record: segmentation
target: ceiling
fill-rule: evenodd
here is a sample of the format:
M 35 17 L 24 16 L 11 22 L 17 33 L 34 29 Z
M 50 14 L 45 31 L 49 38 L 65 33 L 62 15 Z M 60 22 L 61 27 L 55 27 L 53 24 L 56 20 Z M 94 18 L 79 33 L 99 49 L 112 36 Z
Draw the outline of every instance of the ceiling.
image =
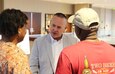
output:
M 41 0 L 44 1 L 56 2 L 61 3 L 74 4 L 87 3 L 91 3 L 93 7 L 98 7 L 111 9 L 115 10 L 115 0 Z

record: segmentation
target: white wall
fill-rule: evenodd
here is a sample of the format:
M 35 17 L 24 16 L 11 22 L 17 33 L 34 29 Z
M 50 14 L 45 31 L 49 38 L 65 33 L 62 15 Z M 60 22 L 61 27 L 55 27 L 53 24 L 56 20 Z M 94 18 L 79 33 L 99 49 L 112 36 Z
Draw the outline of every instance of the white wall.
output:
M 105 35 L 111 35 L 112 31 L 111 29 L 112 27 L 111 26 L 113 25 L 111 19 L 112 21 L 112 10 L 110 9 L 105 9 Z
M 44 19 L 45 15 L 44 17 L 45 13 L 51 13 L 62 12 L 66 14 L 72 14 L 73 12 L 73 10 L 72 5 L 68 4 L 57 3 L 51 2 L 46 2 L 38 0 L 4 0 L 4 9 L 9 8 L 15 8 L 19 9 L 23 11 L 32 12 L 38 12 L 42 13 L 41 18 L 41 25 L 42 23 L 41 29 L 44 30 L 45 22 L 45 17 Z
M 72 8 L 71 10 L 72 6 L 68 4 L 57 3 L 51 2 L 46 2 L 38 0 L 4 0 L 4 8 L 16 8 L 20 9 L 24 11 L 35 12 L 40 12 L 51 13 L 62 12 L 66 14 L 68 14 L 72 13 Z
M 112 36 L 114 36 L 115 38 L 115 10 L 113 10 L 112 13 Z
M 115 20 L 114 22 L 115 16 L 115 11 L 110 10 L 112 9 L 99 8 L 95 8 L 94 6 L 95 11 L 96 10 L 100 17 L 100 25 L 99 32 L 99 36 L 107 36 L 108 35 L 115 36 Z
M 4 0 L 4 9 L 9 8 L 15 8 L 23 10 L 21 11 L 34 12 L 38 12 L 42 14 L 41 17 L 41 25 L 42 23 L 41 27 L 41 31 L 45 30 L 44 29 L 45 24 L 45 20 L 44 16 L 45 18 L 45 13 L 52 13 L 50 14 L 58 12 L 62 12 L 66 14 L 72 14 L 73 12 L 73 6 L 68 4 L 56 3 L 50 2 L 46 2 L 38 0 Z M 111 33 L 112 36 L 115 36 L 115 20 L 114 22 L 115 16 L 115 11 L 109 10 L 111 9 L 106 9 L 95 7 L 93 7 L 97 12 L 99 15 L 101 19 L 101 28 L 102 28 L 100 32 L 103 34 L 100 35 L 107 34 Z M 105 33 L 102 32 L 106 32 L 103 30 L 103 26 L 107 24 L 108 26 L 109 24 L 109 27 L 105 29 L 108 30 L 108 29 L 110 30 Z

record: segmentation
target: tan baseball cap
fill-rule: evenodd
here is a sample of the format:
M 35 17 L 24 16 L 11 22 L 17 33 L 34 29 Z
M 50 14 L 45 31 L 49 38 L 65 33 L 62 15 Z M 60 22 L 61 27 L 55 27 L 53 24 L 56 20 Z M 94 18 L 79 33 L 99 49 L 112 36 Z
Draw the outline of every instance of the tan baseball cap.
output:
M 68 19 L 72 21 L 72 23 L 82 29 L 87 30 L 91 29 L 92 28 L 98 28 L 99 26 L 99 21 L 99 17 L 96 11 L 91 8 L 82 8 L 76 12 L 75 15 L 73 15 Z M 95 25 L 90 27 L 91 24 L 95 22 L 97 22 L 98 24 L 98 25 Z

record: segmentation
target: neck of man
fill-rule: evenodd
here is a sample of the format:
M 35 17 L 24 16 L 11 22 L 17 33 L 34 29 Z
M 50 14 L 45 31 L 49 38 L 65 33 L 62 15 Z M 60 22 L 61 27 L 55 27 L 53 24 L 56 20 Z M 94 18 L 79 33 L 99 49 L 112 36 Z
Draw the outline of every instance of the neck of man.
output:
M 59 37 L 53 39 L 59 41 L 62 37 L 64 35 L 62 35 Z
M 91 41 L 95 41 L 93 42 L 98 41 L 100 40 L 97 38 L 97 33 L 95 32 L 93 32 L 91 33 L 87 36 L 85 40 Z

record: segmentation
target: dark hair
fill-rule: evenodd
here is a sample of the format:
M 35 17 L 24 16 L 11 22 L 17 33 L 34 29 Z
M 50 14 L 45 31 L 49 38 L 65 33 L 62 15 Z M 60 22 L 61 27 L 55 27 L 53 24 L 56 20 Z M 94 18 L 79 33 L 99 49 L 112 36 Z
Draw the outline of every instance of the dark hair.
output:
M 67 19 L 68 18 L 64 15 L 66 14 L 60 13 L 55 13 L 54 16 L 56 16 Z
M 21 11 L 16 9 L 7 9 L 3 11 L 2 11 L 0 15 L 0 34 L 6 37 L 10 37 L 15 35 L 18 34 L 18 28 L 20 28 L 24 26 L 24 24 L 27 24 L 28 17 Z

